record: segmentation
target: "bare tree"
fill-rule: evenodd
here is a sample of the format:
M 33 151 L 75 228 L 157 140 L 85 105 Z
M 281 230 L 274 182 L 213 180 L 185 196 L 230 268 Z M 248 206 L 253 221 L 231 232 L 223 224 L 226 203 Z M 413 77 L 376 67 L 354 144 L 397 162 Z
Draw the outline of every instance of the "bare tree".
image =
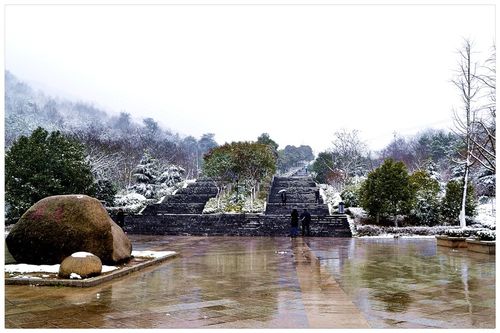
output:
M 474 149 L 471 154 L 472 158 L 483 166 L 487 170 L 494 174 L 496 171 L 496 88 L 496 47 L 493 45 L 491 55 L 480 68 L 485 72 L 477 77 L 486 93 L 483 97 L 487 100 L 478 111 L 473 126 L 478 135 L 472 138 Z
M 340 175 L 340 191 L 346 185 L 351 177 L 363 174 L 367 166 L 366 165 L 368 150 L 367 146 L 359 137 L 359 130 L 346 131 L 348 130 L 343 129 L 334 133 L 334 138 L 330 152 L 332 157 L 333 165 L 331 166 L 325 164 L 328 169 L 335 175 Z
M 472 60 L 472 44 L 470 40 L 465 40 L 462 48 L 458 50 L 459 56 L 458 68 L 456 78 L 452 80 L 455 86 L 459 89 L 462 102 L 461 112 L 454 110 L 455 133 L 461 137 L 465 148 L 459 152 L 461 159 L 457 162 L 463 166 L 465 171 L 464 173 L 463 190 L 461 210 L 459 217 L 461 227 L 465 229 L 465 209 L 467 188 L 470 168 L 473 165 L 474 159 L 472 155 L 474 150 L 474 143 L 477 139 L 474 125 L 476 121 L 476 117 L 478 110 L 475 106 L 476 99 L 481 88 L 480 81 L 477 74 L 477 63 Z

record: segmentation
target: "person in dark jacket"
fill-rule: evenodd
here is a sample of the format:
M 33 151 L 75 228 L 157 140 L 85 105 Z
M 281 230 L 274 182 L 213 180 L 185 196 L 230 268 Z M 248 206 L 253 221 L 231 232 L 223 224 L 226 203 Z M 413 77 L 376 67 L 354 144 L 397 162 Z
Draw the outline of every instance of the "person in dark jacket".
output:
M 283 191 L 279 194 L 281 194 L 281 199 L 282 205 L 283 205 L 287 206 L 286 205 L 287 198 L 286 191 Z
M 302 225 L 302 236 L 310 236 L 310 231 L 311 215 L 308 211 L 307 208 L 304 208 L 304 210 L 302 214 L 301 213 L 300 218 Z
M 118 225 L 122 228 L 124 227 L 124 223 L 125 215 L 123 209 L 120 208 L 117 213 L 116 217 L 116 221 Z
M 291 230 L 290 235 L 293 239 L 294 238 L 298 235 L 299 215 L 297 209 L 294 208 L 291 213 Z
M 320 190 L 318 189 L 316 189 L 315 194 L 315 203 L 320 203 Z

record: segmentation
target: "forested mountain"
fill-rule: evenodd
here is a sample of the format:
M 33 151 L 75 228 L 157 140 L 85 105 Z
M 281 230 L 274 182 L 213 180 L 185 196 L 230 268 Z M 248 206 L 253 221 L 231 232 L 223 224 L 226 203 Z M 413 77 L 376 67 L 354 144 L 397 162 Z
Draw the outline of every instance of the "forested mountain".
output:
M 92 171 L 98 180 L 109 180 L 121 188 L 129 186 L 133 180 L 134 169 L 139 163 L 145 152 L 158 159 L 160 163 L 178 165 L 185 169 L 187 177 L 196 177 L 201 166 L 203 154 L 213 147 L 218 145 L 214 138 L 214 134 L 208 133 L 197 139 L 191 136 L 182 137 L 178 134 L 160 127 L 157 121 L 152 118 L 144 118 L 141 123 L 134 122 L 130 114 L 123 112 L 117 115 L 113 115 L 89 103 L 83 102 L 76 102 L 48 96 L 16 78 L 12 73 L 5 71 L 5 145 L 7 150 L 19 136 L 28 136 L 38 127 L 42 127 L 49 131 L 58 130 L 71 137 L 75 138 L 85 145 L 87 157 L 92 167 Z

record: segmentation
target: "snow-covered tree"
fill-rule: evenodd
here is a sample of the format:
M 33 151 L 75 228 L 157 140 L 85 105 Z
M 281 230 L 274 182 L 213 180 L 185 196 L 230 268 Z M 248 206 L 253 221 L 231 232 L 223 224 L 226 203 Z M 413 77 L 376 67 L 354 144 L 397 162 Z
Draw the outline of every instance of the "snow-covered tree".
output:
M 185 172 L 183 168 L 173 165 L 163 164 L 156 158 L 152 157 L 150 153 L 146 151 L 137 166 L 135 167 L 133 175 L 135 180 L 134 184 L 128 188 L 128 190 L 142 195 L 147 199 L 157 199 L 167 194 L 172 194 L 170 188 L 178 186 L 184 179 L 183 177 Z
M 480 164 L 486 170 L 493 174 L 496 172 L 496 47 L 493 45 L 491 55 L 482 67 L 483 73 L 478 76 L 483 89 L 486 93 L 482 97 L 486 100 L 477 112 L 473 125 L 477 135 L 471 138 L 474 148 L 471 154 L 472 158 Z
M 463 148 L 459 153 L 461 159 L 457 162 L 464 166 L 462 202 L 459 217 L 461 227 L 465 229 L 466 223 L 466 206 L 467 190 L 469 182 L 469 173 L 474 161 L 473 154 L 475 142 L 477 139 L 477 132 L 474 125 L 476 121 L 478 109 L 475 104 L 480 88 L 480 81 L 476 72 L 477 64 L 473 59 L 472 43 L 468 40 L 465 40 L 463 45 L 459 52 L 459 57 L 458 72 L 456 77 L 453 82 L 460 92 L 461 99 L 463 104 L 460 112 L 455 109 L 454 116 L 456 134 L 462 138 L 463 144 Z
M 440 184 L 435 175 L 431 176 L 427 171 L 415 171 L 410 177 L 410 186 L 412 187 L 413 199 L 411 215 L 420 224 L 432 226 L 439 223 L 440 201 L 439 202 Z M 429 166 L 432 170 L 432 165 Z

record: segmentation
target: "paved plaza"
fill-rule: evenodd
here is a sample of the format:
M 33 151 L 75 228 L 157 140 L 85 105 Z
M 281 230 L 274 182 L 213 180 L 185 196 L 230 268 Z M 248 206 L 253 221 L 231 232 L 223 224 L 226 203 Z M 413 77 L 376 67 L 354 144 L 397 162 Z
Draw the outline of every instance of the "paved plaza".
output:
M 135 250 L 178 251 L 179 256 L 160 265 L 90 288 L 15 286 L 5 286 L 5 328 L 468 328 L 495 328 L 495 256 L 468 253 L 465 249 L 455 250 L 437 247 L 434 239 L 365 239 L 343 238 L 230 237 L 146 236 L 129 235 Z

